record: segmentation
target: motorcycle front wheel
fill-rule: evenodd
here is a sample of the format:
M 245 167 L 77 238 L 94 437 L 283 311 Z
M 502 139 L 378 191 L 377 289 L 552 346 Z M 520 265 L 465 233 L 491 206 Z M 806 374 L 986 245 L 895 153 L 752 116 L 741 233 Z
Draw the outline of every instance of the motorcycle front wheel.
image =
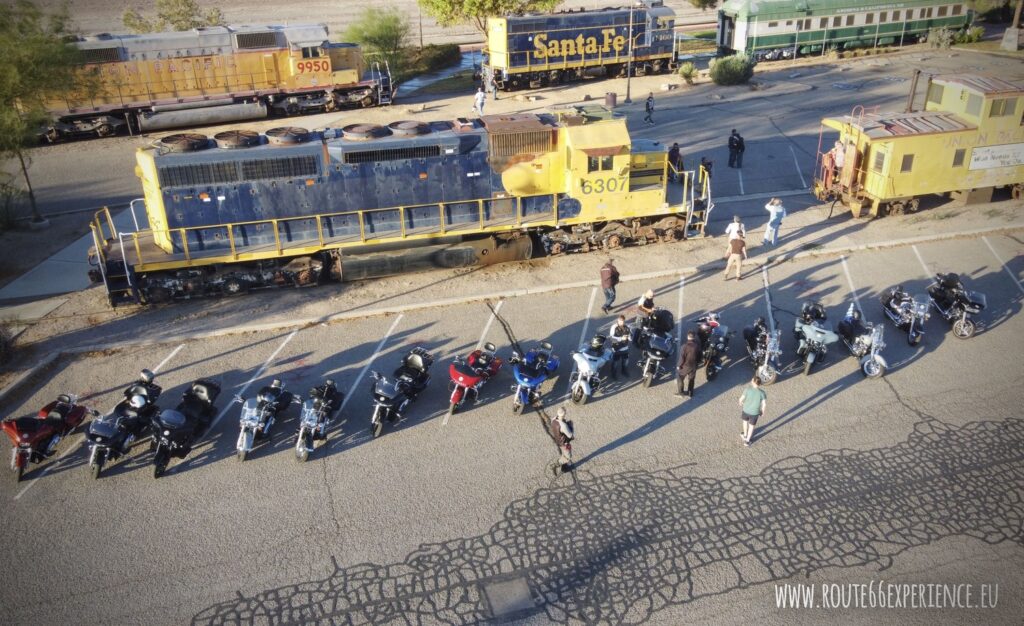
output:
M 27 464 L 27 460 L 26 462 L 19 464 L 16 470 L 16 482 L 21 482 L 23 478 L 25 472 L 25 468 Z
M 770 385 L 777 381 L 778 371 L 773 367 L 766 366 L 758 369 L 758 377 L 762 385 Z
M 299 435 L 296 447 L 296 458 L 298 462 L 304 463 L 308 460 L 309 454 L 309 449 L 312 445 L 311 436 L 303 432 Z
M 94 480 L 99 478 L 101 474 L 105 458 L 105 455 L 101 453 L 97 453 L 96 457 L 90 465 L 91 475 Z
M 169 462 L 170 454 L 168 450 L 162 447 L 157 453 L 154 459 L 154 478 L 160 478 L 165 472 Z
M 976 326 L 972 320 L 964 318 L 961 318 L 954 322 L 952 328 L 953 333 L 956 338 L 964 340 L 971 338 L 975 334 Z
M 512 411 L 514 415 L 520 415 L 524 412 L 525 405 L 517 396 L 513 401 Z
M 654 373 L 649 368 L 645 368 L 643 373 L 642 384 L 644 388 L 649 388 L 653 382 L 654 377 Z
M 868 378 L 879 378 L 884 376 L 886 369 L 876 358 L 867 358 L 862 365 L 862 373 Z
M 813 367 L 816 357 L 816 353 L 812 352 L 808 352 L 805 358 L 803 371 L 804 375 L 809 375 Z
M 571 401 L 575 404 L 581 406 L 587 403 L 588 397 L 583 388 L 582 385 L 578 385 L 572 389 L 571 394 Z
M 705 368 L 706 380 L 709 382 L 713 380 L 717 376 L 718 370 L 713 360 L 709 360 Z

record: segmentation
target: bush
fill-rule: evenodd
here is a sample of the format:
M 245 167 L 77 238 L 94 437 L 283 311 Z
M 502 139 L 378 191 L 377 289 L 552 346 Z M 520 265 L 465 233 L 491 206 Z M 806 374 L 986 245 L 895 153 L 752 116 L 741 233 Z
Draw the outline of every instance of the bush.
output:
M 683 62 L 678 69 L 678 73 L 687 83 L 692 85 L 694 83 L 694 79 L 697 74 L 697 69 L 692 62 Z
M 929 29 L 927 40 L 931 48 L 949 49 L 956 39 L 956 32 L 947 27 Z
M 738 54 L 733 56 L 713 60 L 709 72 L 710 77 L 715 84 L 722 85 L 736 85 L 746 83 L 753 75 L 755 62 L 745 55 Z
M 8 181 L 0 181 L 0 232 L 13 228 L 25 198 L 26 194 Z
M 405 58 L 404 64 L 405 70 L 402 80 L 416 75 L 435 71 L 461 63 L 462 56 L 458 44 L 445 44 L 441 45 L 429 44 L 420 49 L 416 48 L 407 48 L 403 51 Z
M 958 44 L 975 43 L 981 41 L 984 36 L 984 28 L 977 26 L 973 26 L 960 32 L 957 36 L 955 42 Z
M 393 73 L 401 74 L 405 60 L 402 51 L 411 32 L 411 26 L 405 14 L 396 9 L 379 10 L 368 7 L 348 28 L 345 35 L 347 41 L 358 43 L 365 48 L 369 56 L 388 63 Z

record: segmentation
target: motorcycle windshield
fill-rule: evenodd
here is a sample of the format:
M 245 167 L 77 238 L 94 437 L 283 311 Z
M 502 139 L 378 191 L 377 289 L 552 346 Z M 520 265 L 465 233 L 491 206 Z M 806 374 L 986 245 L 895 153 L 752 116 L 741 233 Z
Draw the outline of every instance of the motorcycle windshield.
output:
M 158 417 L 158 422 L 161 427 L 168 429 L 179 429 L 184 427 L 188 421 L 186 417 L 181 413 L 177 411 L 168 409 L 161 412 Z
M 386 399 L 394 399 L 398 393 L 397 386 L 386 381 L 377 381 L 374 388 L 374 394 Z
M 243 405 L 240 417 L 240 422 L 258 422 L 259 416 L 258 407 L 259 401 L 255 398 L 248 398 L 243 404 Z
M 546 378 L 546 371 L 542 369 L 537 369 L 530 367 L 525 363 L 521 363 L 514 366 L 513 371 L 514 378 L 518 384 L 529 387 L 539 386 Z
M 92 421 L 89 426 L 87 434 L 90 438 L 113 438 L 118 432 L 116 420 L 111 415 L 102 419 Z
M 806 324 L 803 328 L 804 334 L 808 341 L 811 341 L 823 344 L 828 344 L 836 342 L 838 340 L 838 336 L 830 330 L 816 325 Z
M 478 383 L 481 377 L 475 370 L 465 363 L 459 362 L 453 362 L 450 366 L 449 372 L 451 380 L 463 386 L 472 386 Z
M 669 354 L 672 350 L 672 343 L 669 338 L 661 335 L 652 335 L 648 340 L 649 351 L 656 356 L 663 357 Z
M 572 355 L 577 369 L 581 374 L 590 374 L 597 371 L 603 362 L 602 357 L 597 357 L 585 352 L 577 352 Z
M 918 317 L 924 317 L 928 312 L 928 298 L 919 294 L 913 297 L 913 301 L 911 305 L 911 309 L 914 315 Z
M 307 399 L 303 403 L 300 416 L 300 421 L 308 425 L 315 425 L 317 422 L 317 416 L 315 400 L 311 399 Z
M 980 310 L 986 308 L 987 304 L 987 300 L 985 295 L 976 291 L 967 291 L 965 294 L 968 302 L 971 306 Z

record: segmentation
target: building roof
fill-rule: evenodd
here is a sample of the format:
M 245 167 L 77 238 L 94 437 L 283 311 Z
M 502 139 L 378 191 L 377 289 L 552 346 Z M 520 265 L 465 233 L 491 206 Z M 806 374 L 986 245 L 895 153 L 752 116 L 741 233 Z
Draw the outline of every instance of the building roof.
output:
M 834 119 L 843 125 L 850 125 L 872 139 L 890 138 L 965 131 L 975 129 L 975 126 L 950 113 L 930 111 L 906 113 L 874 113 L 856 117 L 846 116 Z
M 742 21 L 761 19 L 800 18 L 829 15 L 878 11 L 883 10 L 916 8 L 920 6 L 933 6 L 937 4 L 934 0 L 901 0 L 894 2 L 890 0 L 865 1 L 861 0 L 727 0 L 721 5 L 721 9 L 726 15 L 733 16 Z
M 985 95 L 1024 94 L 1024 85 L 989 76 L 969 74 L 941 75 L 932 77 L 931 81 L 935 83 L 957 85 L 964 87 L 972 91 Z

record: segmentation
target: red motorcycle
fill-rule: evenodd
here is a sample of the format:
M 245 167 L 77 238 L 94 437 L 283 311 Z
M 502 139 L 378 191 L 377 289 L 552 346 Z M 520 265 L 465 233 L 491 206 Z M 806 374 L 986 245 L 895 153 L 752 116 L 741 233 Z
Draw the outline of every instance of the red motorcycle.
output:
M 471 391 L 475 400 L 478 399 L 480 387 L 497 374 L 503 364 L 503 360 L 495 355 L 496 348 L 493 344 L 488 342 L 483 347 L 472 352 L 466 358 L 456 357 L 449 368 L 451 393 L 448 414 L 452 415 L 462 406 Z
M 58 442 L 71 433 L 84 422 L 88 414 L 98 415 L 97 411 L 90 411 L 83 405 L 76 404 L 77 398 L 70 395 L 62 394 L 54 401 L 41 408 L 35 417 L 6 418 L 0 425 L 4 433 L 11 439 L 12 445 L 11 467 L 16 473 L 18 482 L 20 481 L 30 461 L 38 463 L 51 456 Z

